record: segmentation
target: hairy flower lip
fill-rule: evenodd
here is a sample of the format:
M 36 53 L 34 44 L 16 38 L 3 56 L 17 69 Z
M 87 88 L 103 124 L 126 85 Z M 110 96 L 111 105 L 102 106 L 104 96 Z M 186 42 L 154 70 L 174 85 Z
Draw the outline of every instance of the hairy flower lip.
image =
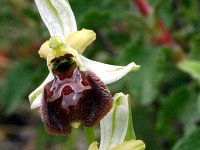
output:
M 94 73 L 86 71 L 81 71 L 77 68 L 71 68 L 73 71 L 73 73 L 67 77 L 59 77 L 61 76 L 65 76 L 65 72 L 60 74 L 58 78 L 55 74 L 54 80 L 50 82 L 45 86 L 44 91 L 43 99 L 41 109 L 41 116 L 42 116 L 46 131 L 53 134 L 67 135 L 71 133 L 71 127 L 77 127 L 77 122 L 82 124 L 87 127 L 93 126 L 99 122 L 110 110 L 112 107 L 112 97 L 106 86 L 103 83 Z

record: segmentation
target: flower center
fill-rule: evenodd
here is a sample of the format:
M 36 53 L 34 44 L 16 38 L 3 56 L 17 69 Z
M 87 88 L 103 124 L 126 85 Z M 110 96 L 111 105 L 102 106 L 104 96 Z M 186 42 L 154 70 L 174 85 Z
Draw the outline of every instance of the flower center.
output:
M 71 54 L 64 54 L 66 55 L 55 58 L 52 60 L 51 61 L 52 70 L 53 74 L 58 76 L 62 79 L 71 77 L 73 73 L 72 74 L 73 69 L 77 67 L 76 63 L 73 59 L 73 55 Z

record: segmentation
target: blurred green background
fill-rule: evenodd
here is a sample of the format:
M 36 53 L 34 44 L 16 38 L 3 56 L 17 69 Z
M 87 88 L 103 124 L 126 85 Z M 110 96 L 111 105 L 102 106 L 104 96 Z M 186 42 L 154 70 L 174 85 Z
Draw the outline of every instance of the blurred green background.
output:
M 199 150 L 200 148 L 200 78 L 200 0 L 154 0 L 148 1 L 152 11 L 147 14 L 142 13 L 137 0 L 70 0 L 71 6 L 75 14 L 79 30 L 85 28 L 94 30 L 97 34 L 97 39 L 83 54 L 90 59 L 112 64 L 125 65 L 132 61 L 142 66 L 138 73 L 130 73 L 121 80 L 109 86 L 110 91 L 113 95 L 118 92 L 130 93 L 133 107 L 133 118 L 134 126 L 137 138 L 143 140 L 146 144 L 148 150 Z M 0 0 L 0 113 L 0 150 L 85 150 L 87 145 L 81 128 L 73 131 L 72 135 L 65 137 L 48 135 L 44 130 L 39 114 L 37 110 L 30 110 L 28 95 L 44 80 L 48 73 L 45 60 L 40 58 L 37 52 L 41 44 L 49 38 L 49 34 L 40 17 L 33 0 Z M 99 137 L 99 130 L 97 125 L 96 137 Z M 147 0 L 138 0 L 141 2 L 147 2 Z

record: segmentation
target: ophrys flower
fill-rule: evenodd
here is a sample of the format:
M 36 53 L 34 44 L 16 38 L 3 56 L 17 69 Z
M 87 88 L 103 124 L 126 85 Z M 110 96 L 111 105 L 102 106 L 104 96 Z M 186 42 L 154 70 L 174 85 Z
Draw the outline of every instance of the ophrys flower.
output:
M 85 58 L 82 54 L 86 47 L 96 39 L 96 34 L 91 30 L 84 29 L 80 31 L 77 31 L 76 22 L 72 11 L 67 1 L 63 0 L 35 0 L 36 3 L 41 16 L 49 31 L 51 36 L 50 40 L 44 43 L 39 50 L 39 55 L 47 60 L 47 66 L 49 70 L 49 74 L 42 84 L 34 91 L 30 94 L 29 99 L 31 103 L 31 109 L 40 107 L 41 115 L 47 132 L 57 134 L 67 134 L 71 133 L 71 127 L 76 127 L 80 124 L 89 127 L 94 125 L 100 121 L 109 111 L 112 107 L 112 97 L 105 84 L 109 84 L 118 80 L 132 70 L 138 70 L 139 66 L 133 62 L 126 66 L 115 66 L 93 61 Z

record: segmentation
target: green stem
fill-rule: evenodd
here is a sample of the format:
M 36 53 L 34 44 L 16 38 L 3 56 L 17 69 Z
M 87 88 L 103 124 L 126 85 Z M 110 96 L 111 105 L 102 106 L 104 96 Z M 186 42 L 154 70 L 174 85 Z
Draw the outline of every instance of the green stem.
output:
M 90 128 L 84 127 L 84 131 L 87 141 L 88 145 L 89 145 L 95 141 L 95 138 L 94 131 L 93 127 Z
M 132 114 L 131 105 L 130 97 L 128 98 L 129 112 L 129 119 L 127 132 L 125 140 L 126 141 L 132 140 L 136 140 L 136 137 L 135 132 L 133 126 Z

